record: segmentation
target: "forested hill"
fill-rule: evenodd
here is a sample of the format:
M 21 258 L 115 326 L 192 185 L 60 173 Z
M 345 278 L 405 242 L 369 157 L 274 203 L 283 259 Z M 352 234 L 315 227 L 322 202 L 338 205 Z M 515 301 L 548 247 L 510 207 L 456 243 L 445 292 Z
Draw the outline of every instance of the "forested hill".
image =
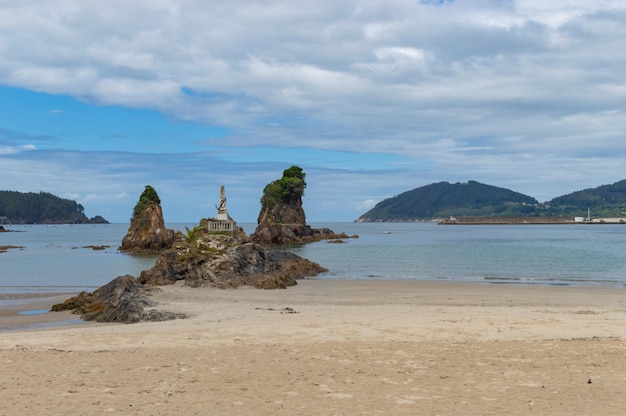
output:
M 568 194 L 543 203 L 538 203 L 534 198 L 509 190 L 472 181 L 453 184 L 441 182 L 414 189 L 383 201 L 356 220 L 360 222 L 387 221 L 408 221 L 447 218 L 451 216 L 462 217 L 586 217 L 589 209 L 592 217 L 601 218 L 622 217 L 626 216 L 626 179 L 610 185 L 605 185 Z
M 604 185 L 594 188 L 585 189 L 555 198 L 548 203 L 553 211 L 559 211 L 565 214 L 576 210 L 581 215 L 586 216 L 588 208 L 595 217 L 620 217 L 626 215 L 626 180 L 622 180 L 610 185 Z
M 442 218 L 453 216 L 507 216 L 528 215 L 539 202 L 534 198 L 506 189 L 484 184 L 474 181 L 452 184 L 446 182 L 441 182 L 414 189 L 383 201 L 361 216 L 357 221 L 367 222 L 378 221 L 409 221 L 421 219 Z
M 52 194 L 44 192 L 36 193 L 24 193 L 13 191 L 0 191 L 0 216 L 3 223 L 22 224 L 71 224 L 98 223 L 108 223 L 103 217 L 97 216 L 90 219 L 85 215 L 83 206 L 72 200 L 64 199 L 58 197 Z

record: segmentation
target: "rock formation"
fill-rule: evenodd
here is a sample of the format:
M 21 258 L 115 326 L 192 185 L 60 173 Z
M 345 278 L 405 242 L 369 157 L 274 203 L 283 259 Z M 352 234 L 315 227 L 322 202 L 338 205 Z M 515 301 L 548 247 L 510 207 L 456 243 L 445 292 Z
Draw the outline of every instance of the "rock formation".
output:
M 235 288 L 242 285 L 249 285 L 264 289 L 286 288 L 296 284 L 297 279 L 316 275 L 327 270 L 317 264 L 287 251 L 267 250 L 255 242 L 228 216 L 225 205 L 225 195 L 223 186 L 221 192 L 221 201 L 218 214 L 223 213 L 222 217 L 201 220 L 199 225 L 187 231 L 186 235 L 179 233 L 177 238 L 173 231 L 164 229 L 158 197 L 151 187 L 146 188 L 136 208 L 130 229 L 122 244 L 136 252 L 138 240 L 142 242 L 141 249 L 163 247 L 155 264 L 151 269 L 142 271 L 138 280 L 131 275 L 120 276 L 92 293 L 84 292 L 52 307 L 53 311 L 70 310 L 81 315 L 84 319 L 111 322 L 131 322 L 175 319 L 183 316 L 154 309 L 155 304 L 148 296 L 155 286 L 173 284 L 180 280 L 190 287 L 210 286 L 220 288 Z M 158 235 L 163 236 L 165 231 L 172 231 L 170 248 L 156 244 Z
M 352 238 L 344 234 L 336 234 L 328 228 L 316 229 L 306 224 L 306 216 L 302 204 L 302 197 L 306 187 L 305 174 L 299 166 L 293 166 L 283 172 L 283 177 L 267 185 L 264 189 L 261 201 L 262 206 L 258 218 L 258 225 L 252 237 L 257 243 L 278 245 L 303 243 L 329 239 Z
M 117 278 L 93 292 L 82 292 L 76 296 L 52 307 L 52 311 L 72 310 L 76 314 L 80 314 L 82 318 L 89 321 L 133 323 L 141 321 L 161 321 L 187 317 L 185 315 L 151 309 L 145 311 L 145 307 L 153 307 L 157 304 L 149 298 L 150 292 L 157 288 L 148 288 L 142 285 L 133 276 L 125 275 Z
M 159 290 L 156 286 L 173 284 L 180 280 L 190 287 L 210 286 L 220 288 L 234 288 L 244 285 L 249 285 L 264 289 L 285 288 L 297 284 L 296 279 L 315 275 L 326 270 L 319 265 L 289 252 L 276 250 L 267 250 L 250 240 L 242 229 L 238 229 L 231 233 L 214 233 L 207 231 L 208 220 L 202 220 L 199 226 L 189 230 L 185 238 L 177 240 L 173 248 L 162 251 L 153 268 L 143 271 L 138 279 L 130 275 L 120 276 L 93 292 L 82 292 L 60 304 L 54 305 L 52 311 L 71 311 L 76 314 L 80 314 L 83 319 L 101 322 L 112 322 L 133 323 L 143 321 L 160 321 L 187 317 L 184 315 L 155 309 L 156 302 L 149 298 L 152 291 Z
M 147 285 L 166 285 L 181 280 L 190 287 L 207 286 L 222 288 L 233 288 L 243 285 L 249 285 L 264 289 L 285 288 L 296 284 L 296 279 L 315 275 L 326 270 L 317 264 L 291 253 L 265 249 L 251 240 L 240 227 L 230 233 L 208 231 L 208 220 L 202 220 L 198 226 L 188 232 L 184 238 L 175 242 L 172 248 L 161 253 L 154 267 L 141 273 L 138 281 Z
M 159 197 L 154 189 L 148 185 L 142 193 L 138 202 L 134 209 L 133 217 L 130 226 L 126 235 L 122 241 L 122 245 L 118 248 L 123 251 L 127 251 L 135 253 L 153 253 L 171 247 L 175 239 L 175 230 L 166 229 Z

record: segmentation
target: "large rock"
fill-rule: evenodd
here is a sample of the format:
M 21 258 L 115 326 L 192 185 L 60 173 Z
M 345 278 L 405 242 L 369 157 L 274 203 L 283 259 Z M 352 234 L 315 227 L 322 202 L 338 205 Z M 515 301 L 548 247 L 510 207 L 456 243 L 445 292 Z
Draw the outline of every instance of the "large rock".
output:
M 190 287 L 207 286 L 222 288 L 233 288 L 243 285 L 248 285 L 266 289 L 283 288 L 297 284 L 296 279 L 314 275 L 327 270 L 317 264 L 293 254 L 288 254 L 274 250 L 267 251 L 260 245 L 251 240 L 241 228 L 232 233 L 208 233 L 205 220 L 188 235 L 187 241 L 177 241 L 173 248 L 162 252 L 153 268 L 142 271 L 138 281 L 147 285 L 166 285 L 181 280 Z
M 80 314 L 83 319 L 91 321 L 133 323 L 141 321 L 160 321 L 186 317 L 185 315 L 151 309 L 146 311 L 145 307 L 153 307 L 157 304 L 148 297 L 154 288 L 146 287 L 138 282 L 133 276 L 125 275 L 117 278 L 93 292 L 82 292 L 78 295 L 52 307 L 52 311 L 70 310 L 74 313 Z
M 293 166 L 283 172 L 283 177 L 265 186 L 261 201 L 262 205 L 257 222 L 257 227 L 252 237 L 255 242 L 274 245 L 298 244 L 330 239 L 352 238 L 343 233 L 337 234 L 327 228 L 315 229 L 306 224 L 306 216 L 303 208 L 302 199 L 306 187 L 305 174 L 300 167 Z
M 152 187 L 147 185 L 134 210 L 134 214 L 126 236 L 122 239 L 122 245 L 118 248 L 121 250 L 136 253 L 152 253 L 159 252 L 164 249 L 171 247 L 177 235 L 174 230 L 166 229 L 163 216 L 162 210 L 158 196 Z

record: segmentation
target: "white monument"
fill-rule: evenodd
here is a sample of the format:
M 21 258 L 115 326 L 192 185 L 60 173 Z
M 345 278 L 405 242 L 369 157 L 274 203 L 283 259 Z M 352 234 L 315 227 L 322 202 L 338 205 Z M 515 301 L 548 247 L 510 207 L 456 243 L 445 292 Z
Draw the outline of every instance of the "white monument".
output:
M 214 232 L 228 231 L 231 232 L 235 230 L 235 224 L 228 214 L 226 204 L 225 188 L 222 184 L 220 191 L 220 202 L 218 207 L 217 205 L 217 215 L 216 219 L 210 219 L 208 223 L 209 231 Z
M 228 221 L 229 219 L 228 212 L 227 214 L 226 203 L 225 188 L 222 184 L 220 191 L 220 203 L 218 207 L 217 208 L 217 220 L 220 221 Z

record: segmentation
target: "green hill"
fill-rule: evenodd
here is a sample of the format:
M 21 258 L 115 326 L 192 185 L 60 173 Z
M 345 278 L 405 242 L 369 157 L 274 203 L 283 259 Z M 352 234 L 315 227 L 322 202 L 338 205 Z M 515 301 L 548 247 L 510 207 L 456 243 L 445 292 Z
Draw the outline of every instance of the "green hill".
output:
M 547 203 L 550 212 L 554 215 L 587 216 L 588 208 L 594 217 L 619 217 L 626 216 L 626 180 L 622 180 L 610 185 L 604 185 L 594 188 L 586 189 L 558 197 Z
M 15 224 L 57 224 L 70 223 L 74 224 L 89 223 L 109 223 L 104 219 L 100 215 L 90 219 L 85 216 L 83 206 L 72 200 L 64 199 L 58 197 L 52 194 L 44 192 L 36 193 L 24 193 L 13 191 L 0 191 L 0 216 L 3 222 Z
M 414 189 L 383 201 L 357 219 L 360 222 L 385 221 L 412 221 L 451 217 L 542 217 L 546 218 L 567 217 L 586 217 L 589 209 L 594 218 L 626 217 L 626 179 L 610 185 L 603 185 L 596 188 L 588 189 L 561 196 L 545 203 L 538 203 L 536 199 L 510 190 L 480 183 L 473 181 L 451 184 L 447 182 L 440 182 Z
M 539 203 L 536 199 L 510 190 L 480 183 L 475 181 L 464 183 L 451 184 L 447 182 L 441 182 L 414 189 L 383 201 L 356 220 L 360 222 L 389 221 L 409 221 L 456 216 L 479 216 L 483 217 L 496 216 L 508 217 L 533 215 Z

